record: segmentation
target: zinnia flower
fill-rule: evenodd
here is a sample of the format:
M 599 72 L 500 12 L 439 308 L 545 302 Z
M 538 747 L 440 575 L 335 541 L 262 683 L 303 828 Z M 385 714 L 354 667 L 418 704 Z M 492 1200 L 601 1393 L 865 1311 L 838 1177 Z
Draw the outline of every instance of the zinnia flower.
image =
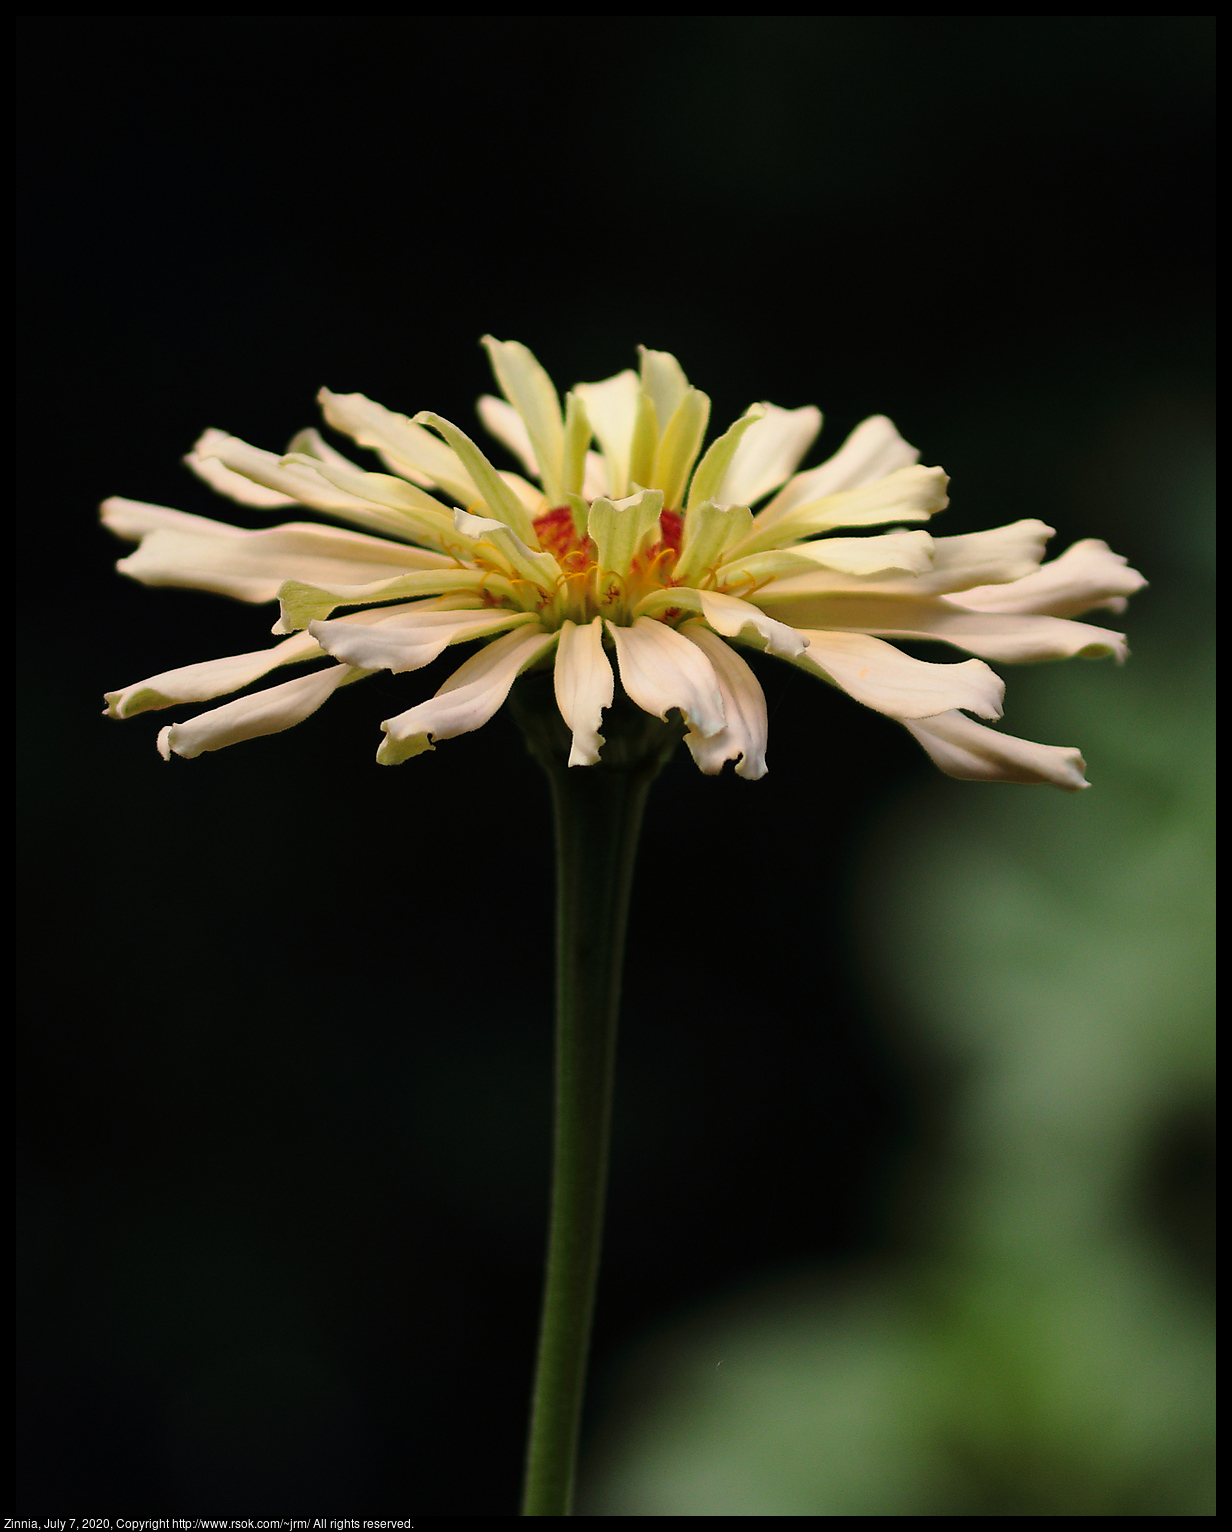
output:
M 616 676 L 636 706 L 662 718 L 677 708 L 687 725 L 685 741 L 702 771 L 715 774 L 729 760 L 745 778 L 764 775 L 768 715 L 761 687 L 736 645 L 768 651 L 904 724 L 944 772 L 957 777 L 1086 786 L 1079 751 L 1015 739 L 972 720 L 1000 718 L 1004 684 L 985 661 L 1017 662 L 1127 654 L 1123 635 L 1072 620 L 1092 608 L 1120 611 L 1145 581 L 1101 541 L 1080 541 L 1050 563 L 1040 562 L 1052 530 L 1034 518 L 968 536 L 935 537 L 921 525 L 947 505 L 945 473 L 924 465 L 885 416 L 866 419 L 826 463 L 795 472 L 822 425 L 818 409 L 754 404 L 701 454 L 710 404 L 668 353 L 642 349 L 640 369 L 574 388 L 562 408 L 552 381 L 525 346 L 485 339 L 503 399 L 483 396 L 477 410 L 486 430 L 523 463 L 527 476 L 499 471 L 461 428 L 428 411 L 408 420 L 359 395 L 319 395 L 326 423 L 379 454 L 389 472 L 367 472 L 306 429 L 281 457 L 210 429 L 185 461 L 212 488 L 255 510 L 282 512 L 299 505 L 360 530 L 296 521 L 257 531 L 117 497 L 103 503 L 104 524 L 140 546 L 117 566 L 144 584 L 192 587 L 281 608 L 274 646 L 165 672 L 106 695 L 111 717 L 221 698 L 292 664 L 313 670 L 161 729 L 160 752 L 190 757 L 301 723 L 339 687 L 379 671 L 418 671 L 455 643 L 483 642 L 430 698 L 385 721 L 377 761 L 393 765 L 484 724 L 500 708 L 519 673 L 553 665 L 556 702 L 572 736 L 571 766 L 597 763 Z M 931 664 L 898 650 L 886 638 L 938 640 L 978 658 Z

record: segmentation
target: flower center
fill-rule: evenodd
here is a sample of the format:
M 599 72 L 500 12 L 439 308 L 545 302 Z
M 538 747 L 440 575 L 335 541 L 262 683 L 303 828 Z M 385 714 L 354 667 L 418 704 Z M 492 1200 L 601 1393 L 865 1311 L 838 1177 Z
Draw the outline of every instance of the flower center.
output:
M 543 619 L 550 628 L 567 619 L 582 623 L 601 615 L 622 624 L 632 622 L 632 608 L 648 591 L 674 584 L 672 576 L 681 545 L 683 522 L 679 512 L 664 509 L 659 516 L 659 540 L 643 546 L 626 571 L 602 570 L 597 560 L 597 549 L 593 539 L 580 537 L 570 507 L 555 507 L 533 519 L 540 547 L 554 556 L 565 574 L 558 590 L 541 611 Z

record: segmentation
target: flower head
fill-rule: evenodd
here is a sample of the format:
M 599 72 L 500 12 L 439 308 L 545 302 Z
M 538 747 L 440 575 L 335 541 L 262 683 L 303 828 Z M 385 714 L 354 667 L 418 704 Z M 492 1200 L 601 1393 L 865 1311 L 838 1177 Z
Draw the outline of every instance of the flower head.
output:
M 297 520 L 257 531 L 117 497 L 101 507 L 106 526 L 140 545 L 117 567 L 146 584 L 202 588 L 249 602 L 280 602 L 275 646 L 166 672 L 106 695 L 110 717 L 224 697 L 292 664 L 315 668 L 161 730 L 159 750 L 187 757 L 290 727 L 308 717 L 339 687 L 383 669 L 399 672 L 425 668 L 453 643 L 481 643 L 430 698 L 383 722 L 378 761 L 397 764 L 489 721 L 522 671 L 553 666 L 556 701 L 572 735 L 570 766 L 598 763 L 617 678 L 636 706 L 662 718 L 677 709 L 687 725 L 685 741 L 702 771 L 715 774 L 730 759 L 745 778 L 764 775 L 767 720 L 763 691 L 737 646 L 768 651 L 903 723 L 950 776 L 1086 786 L 1079 751 L 1014 739 L 972 720 L 999 718 L 1004 684 L 986 663 L 1126 655 L 1123 635 L 1072 620 L 1095 607 L 1119 611 L 1145 581 L 1101 541 L 1083 540 L 1049 563 L 1040 562 L 1052 529 L 1033 519 L 971 535 L 935 538 L 924 526 L 947 504 L 945 473 L 918 463 L 918 453 L 883 415 L 865 420 L 826 463 L 796 472 L 822 424 L 818 409 L 755 404 L 704 450 L 710 400 L 689 383 L 674 356 L 642 348 L 640 369 L 574 388 L 562 406 L 550 378 L 524 345 L 485 339 L 502 398 L 483 396 L 477 410 L 485 428 L 524 465 L 526 476 L 498 470 L 466 432 L 434 413 L 399 416 L 360 395 L 319 395 L 326 423 L 379 455 L 388 472 L 369 472 L 305 429 L 280 457 L 210 429 L 185 460 L 215 490 L 261 512 L 307 508 L 362 531 Z M 896 649 L 886 638 L 937 640 L 979 658 L 930 664 Z

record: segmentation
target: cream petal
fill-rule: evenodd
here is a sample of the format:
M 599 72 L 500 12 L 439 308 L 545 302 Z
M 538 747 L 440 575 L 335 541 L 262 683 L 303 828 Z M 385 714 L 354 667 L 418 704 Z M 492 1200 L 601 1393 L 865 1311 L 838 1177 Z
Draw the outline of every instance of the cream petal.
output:
M 480 497 L 478 489 L 456 453 L 417 423 L 380 405 L 361 394 L 337 395 L 323 388 L 317 397 L 326 421 L 334 428 L 350 436 L 361 445 L 373 448 L 395 473 L 425 487 L 436 485 L 463 505 L 474 504 Z
M 688 381 L 677 359 L 669 353 L 639 346 L 641 390 L 653 404 L 658 422 L 663 424 L 671 420 L 689 390 Z
M 266 649 L 193 664 L 159 674 L 119 690 L 106 693 L 104 716 L 120 719 L 182 703 L 201 702 L 239 690 L 280 666 L 323 657 L 323 651 L 309 634 L 297 634 L 283 642 Z
M 484 591 L 516 608 L 518 604 L 514 588 L 507 579 L 484 571 L 452 567 L 415 571 L 364 584 L 326 584 L 287 580 L 278 589 L 281 612 L 272 632 L 289 633 L 305 628 L 315 619 L 327 619 L 337 606 L 370 605 L 414 597 Z
M 790 411 L 765 402 L 765 417 L 746 430 L 713 497 L 721 504 L 751 505 L 781 485 L 796 469 L 821 429 L 822 413 L 812 405 Z
M 638 617 L 632 626 L 620 626 L 608 621 L 607 626 L 615 644 L 621 680 L 626 692 L 638 707 L 665 720 L 670 709 L 679 709 L 690 726 L 704 738 L 718 733 L 725 724 L 722 695 L 713 667 L 698 648 L 681 637 L 676 631 L 648 617 Z
M 386 736 L 376 755 L 380 764 L 396 764 L 434 748 L 432 741 L 453 737 L 482 727 L 503 704 L 516 677 L 558 643 L 558 633 L 547 633 L 537 627 L 520 629 L 493 641 L 467 660 L 430 700 L 381 723 Z
M 796 506 L 769 524 L 756 517 L 752 533 L 732 554 L 739 555 L 774 547 L 782 547 L 835 528 L 878 525 L 893 522 L 926 520 L 949 503 L 945 488 L 949 480 L 940 468 L 917 465 L 903 468 L 871 484 Z
M 722 697 L 725 719 L 724 728 L 707 738 L 690 728 L 684 741 L 704 774 L 717 774 L 727 760 L 737 760 L 736 774 L 751 780 L 764 776 L 768 721 L 764 694 L 756 677 L 745 661 L 722 639 L 701 623 L 689 620 L 677 630 L 680 635 L 701 649 L 712 665 Z
M 278 454 L 259 449 L 238 438 L 216 430 L 210 430 L 195 444 L 194 453 L 202 462 L 217 461 L 244 479 L 322 512 L 337 515 L 372 512 L 376 507 L 367 495 L 340 488 L 320 471 L 327 466 L 317 459 L 288 463 Z M 248 500 L 249 504 L 260 504 L 255 500 Z
M 607 494 L 609 479 L 607 463 L 602 455 L 588 450 L 585 455 L 581 493 L 589 501 Z
M 432 571 L 457 567 L 440 555 L 333 527 L 291 523 L 257 532 L 228 527 L 225 533 L 167 526 L 145 534 L 138 549 L 116 565 L 121 572 L 148 585 L 203 589 L 253 603 L 273 600 L 288 579 L 330 584 L 366 583 L 415 570 Z
M 867 419 L 854 429 L 838 452 L 820 466 L 795 476 L 759 515 L 763 523 L 769 524 L 796 507 L 843 492 L 859 489 L 918 461 L 919 451 L 904 440 L 888 417 L 875 416 Z
M 1125 609 L 1126 599 L 1147 585 L 1142 575 L 1129 567 L 1125 557 L 1114 553 L 1102 540 L 1088 539 L 1074 544 L 1056 559 L 1008 584 L 991 584 L 963 590 L 954 603 L 966 608 L 986 612 L 1049 615 L 1061 618 L 1072 618 L 1101 607 L 1119 613 Z
M 793 627 L 771 619 L 752 603 L 716 591 L 678 586 L 657 589 L 638 602 L 634 609 L 634 618 L 653 618 L 667 612 L 696 611 L 721 635 L 790 659 L 795 658 L 806 646 L 807 640 Z
M 266 509 L 279 508 L 297 503 L 295 496 L 258 483 L 227 467 L 213 451 L 216 446 L 221 447 L 233 439 L 226 433 L 211 427 L 206 430 L 183 460 L 190 470 L 217 492 L 228 496 L 239 503 Z
M 1005 684 L 984 662 L 975 659 L 949 664 L 930 663 L 911 657 L 882 640 L 865 634 L 810 630 L 805 633 L 809 646 L 794 660 L 797 665 L 840 687 L 858 702 L 900 720 L 928 717 L 951 709 L 963 708 L 993 720 L 1001 716 Z
M 764 419 L 765 407 L 755 403 L 719 437 L 709 447 L 698 466 L 689 489 L 687 506 L 689 512 L 707 501 L 717 500 L 719 486 L 724 479 L 740 445 L 750 430 Z M 680 504 L 668 497 L 668 505 Z M 707 415 L 710 401 L 706 400 Z M 696 444 L 700 447 L 700 433 Z
M 920 599 L 850 595 L 786 593 L 768 586 L 753 595 L 757 605 L 782 622 L 801 629 L 843 630 L 946 642 L 990 660 L 1018 663 L 1080 657 L 1125 659 L 1128 652 L 1124 635 L 1086 624 L 1045 616 L 989 614 L 967 611 L 944 598 Z
M 640 385 L 637 373 L 627 370 L 598 383 L 577 385 L 574 391 L 583 402 L 594 435 L 600 445 L 605 465 L 606 484 L 598 490 L 616 500 L 628 494 L 628 470 Z
M 678 509 L 684 504 L 685 488 L 704 438 L 709 417 L 710 399 L 699 390 L 690 387 L 672 416 L 663 426 L 655 454 L 651 482 L 652 486 L 662 490 L 667 508 Z
M 392 524 L 405 536 L 435 544 L 438 548 L 453 543 L 450 533 L 453 508 L 434 498 L 418 486 L 394 475 L 367 472 L 343 461 L 342 465 L 313 458 L 306 454 L 294 453 L 282 457 L 280 466 L 290 470 L 307 469 L 319 480 L 325 481 L 368 508 L 380 507 L 393 512 L 396 518 Z
M 603 620 L 597 616 L 590 624 L 578 625 L 567 619 L 561 626 L 554 672 L 554 687 L 558 707 L 573 736 L 568 766 L 590 766 L 599 762 L 604 736 L 599 732 L 603 710 L 611 706 L 614 698 L 614 678 L 611 665 L 603 649 Z
M 203 537 L 230 537 L 240 530 L 229 524 L 165 507 L 118 497 L 110 497 L 100 505 L 100 518 L 109 531 L 125 540 L 138 541 L 155 531 L 172 530 Z
M 286 451 L 288 455 L 301 454 L 317 460 L 321 463 L 346 472 L 361 473 L 365 471 L 362 466 L 349 459 L 326 442 L 315 428 L 309 427 L 297 432 L 288 445 Z
M 318 709 L 339 686 L 361 678 L 364 673 L 346 665 L 338 665 L 233 701 L 196 717 L 183 724 L 173 724 L 162 729 L 158 736 L 158 749 L 166 760 L 174 753 L 188 759 L 246 740 L 283 731 L 301 722 Z
M 863 578 L 849 581 L 825 579 L 825 589 L 868 589 L 867 576 L 902 572 L 922 575 L 932 569 L 934 538 L 922 530 L 911 530 L 864 537 L 829 537 L 794 545 L 788 549 L 766 550 L 729 560 L 714 573 L 717 585 L 760 584 L 770 580 L 782 580 L 824 569 Z
M 512 405 L 491 395 L 482 395 L 477 402 L 477 412 L 486 430 L 519 460 L 532 477 L 538 477 L 538 465 L 525 423 Z
M 517 498 L 532 521 L 545 510 L 549 508 L 547 500 L 538 486 L 531 483 L 520 475 L 512 472 L 500 471 L 499 477 Z
M 429 426 L 440 434 L 459 457 L 477 488 L 483 504 L 491 515 L 503 522 L 529 546 L 537 542 L 532 520 L 518 495 L 513 491 L 471 438 L 452 423 L 431 411 L 423 411 L 414 418 L 416 424 Z
M 395 674 L 416 670 L 434 661 L 447 647 L 536 622 L 534 614 L 489 608 L 468 611 L 416 609 L 375 623 L 361 621 L 372 614 L 357 614 L 360 620 L 344 619 L 311 622 L 308 630 L 321 649 L 341 661 L 369 671 L 388 669 Z
M 575 392 L 566 394 L 563 450 L 562 455 L 562 495 L 565 501 L 583 491 L 586 481 L 588 460 L 592 455 L 588 451 L 592 437 L 592 431 L 583 401 Z M 603 492 L 603 481 L 601 477 L 594 493 L 588 492 L 590 499 Z M 602 469 L 602 460 L 593 454 L 596 464 Z
M 562 575 L 560 565 L 550 553 L 530 548 L 502 521 L 472 515 L 459 509 L 455 513 L 455 524 L 459 532 L 476 541 L 474 547 L 490 549 L 497 554 L 512 576 L 529 581 L 549 596 L 553 594 Z
M 545 494 L 551 505 L 561 503 L 564 439 L 563 421 L 559 398 L 548 374 L 527 347 L 517 342 L 500 342 L 490 335 L 482 338 L 502 393 L 525 422 Z
M 1048 783 L 1075 792 L 1090 785 L 1085 779 L 1086 765 L 1078 749 L 1037 744 L 993 731 L 965 717 L 961 712 L 950 711 L 905 725 L 946 775 L 967 780 L 1001 781 L 1028 784 Z

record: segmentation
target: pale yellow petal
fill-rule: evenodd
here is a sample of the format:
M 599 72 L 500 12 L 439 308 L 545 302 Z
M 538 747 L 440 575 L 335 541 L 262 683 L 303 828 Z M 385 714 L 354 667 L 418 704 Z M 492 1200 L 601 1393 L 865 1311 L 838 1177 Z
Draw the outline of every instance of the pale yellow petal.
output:
M 483 338 L 495 375 L 505 397 L 518 413 L 525 424 L 545 494 L 549 503 L 555 506 L 561 502 L 564 437 L 562 413 L 558 396 L 549 376 L 530 350 L 519 342 L 500 342 L 490 335 Z
M 702 652 L 672 629 L 652 619 L 640 616 L 631 627 L 606 623 L 616 647 L 621 682 L 634 703 L 648 713 L 666 720 L 670 710 L 678 709 L 692 728 L 706 738 L 719 732 L 725 723 L 722 694 L 712 665 Z
M 927 717 L 953 708 L 964 708 L 988 719 L 1001 717 L 1004 682 L 984 663 L 977 659 L 947 664 L 928 663 L 908 655 L 880 639 L 865 634 L 810 630 L 805 633 L 809 646 L 794 659 L 797 666 L 833 683 L 864 705 L 900 720 Z
M 1104 541 L 1089 539 L 1074 544 L 1059 557 L 1008 584 L 1000 583 L 965 589 L 953 600 L 962 607 L 985 612 L 1048 615 L 1071 619 L 1096 608 L 1120 613 L 1125 609 L 1127 598 L 1147 585 L 1143 576 L 1128 566 L 1126 557 L 1114 554 Z
M 629 463 L 640 385 L 637 375 L 629 369 L 601 382 L 577 385 L 574 391 L 583 402 L 589 422 L 602 450 L 606 474 L 606 493 L 613 499 L 625 498 L 629 490 Z
M 470 611 L 418 609 L 372 623 L 370 613 L 362 613 L 353 618 L 311 622 L 309 632 L 323 650 L 339 660 L 369 671 L 387 669 L 394 673 L 410 672 L 430 664 L 449 646 L 538 622 L 534 614 L 487 607 Z
M 598 763 L 604 738 L 600 731 L 603 710 L 613 705 L 614 675 L 603 646 L 603 621 L 597 616 L 591 623 L 579 626 L 567 620 L 562 624 L 554 668 L 554 688 L 558 707 L 573 735 L 568 766 L 590 766 Z
M 425 487 L 436 485 L 463 505 L 470 505 L 480 498 L 477 487 L 455 452 L 431 433 L 405 416 L 389 410 L 360 394 L 338 395 L 322 388 L 318 396 L 326 421 L 361 444 L 377 451 L 393 472 Z
M 706 774 L 717 774 L 728 760 L 737 760 L 736 774 L 752 781 L 766 774 L 765 754 L 768 729 L 767 710 L 763 690 L 749 666 L 725 641 L 700 622 L 688 621 L 678 629 L 679 634 L 702 650 L 711 663 L 722 697 L 725 721 L 722 730 L 705 737 L 693 728 L 685 734 L 685 742 L 699 768 Z
M 778 487 L 794 472 L 816 437 L 822 425 L 821 412 L 812 405 L 790 411 L 765 402 L 764 417 L 745 431 L 713 496 L 721 504 L 752 505 Z
M 945 774 L 965 780 L 1001 781 L 1026 784 L 1049 783 L 1073 792 L 1087 787 L 1085 763 L 1078 749 L 1037 744 L 993 731 L 955 711 L 913 722 L 905 720 L 905 725 Z
M 376 755 L 380 764 L 397 764 L 434 748 L 433 740 L 450 738 L 482 727 L 503 704 L 517 675 L 548 653 L 558 640 L 558 633 L 545 633 L 539 626 L 518 629 L 493 641 L 467 660 L 442 686 L 433 698 L 381 723 L 386 736 Z
M 946 642 L 990 660 L 1018 663 L 1079 657 L 1098 658 L 1113 656 L 1122 662 L 1128 653 L 1124 635 L 1082 623 L 1044 616 L 979 613 L 965 610 L 944 598 L 918 599 L 852 595 L 785 593 L 782 588 L 794 582 L 782 582 L 780 587 L 769 586 L 749 597 L 768 614 L 796 628 L 852 631 Z
M 230 702 L 181 724 L 177 723 L 163 728 L 158 735 L 158 749 L 168 761 L 172 752 L 190 760 L 205 752 L 221 749 L 238 742 L 283 731 L 301 722 L 318 709 L 339 686 L 361 678 L 365 673 L 345 665 L 337 665 Z
M 291 522 L 283 526 L 256 531 L 216 526 L 206 531 L 168 524 L 144 535 L 139 548 L 116 565 L 122 573 L 149 585 L 203 589 L 253 603 L 273 600 L 289 579 L 318 584 L 365 584 L 414 571 L 452 570 L 456 566 L 440 554 L 327 526 Z
M 906 442 L 889 419 L 883 416 L 875 416 L 867 419 L 855 428 L 840 449 L 826 462 L 791 479 L 759 515 L 759 524 L 768 525 L 787 512 L 807 503 L 868 485 L 918 461 L 919 451 Z

